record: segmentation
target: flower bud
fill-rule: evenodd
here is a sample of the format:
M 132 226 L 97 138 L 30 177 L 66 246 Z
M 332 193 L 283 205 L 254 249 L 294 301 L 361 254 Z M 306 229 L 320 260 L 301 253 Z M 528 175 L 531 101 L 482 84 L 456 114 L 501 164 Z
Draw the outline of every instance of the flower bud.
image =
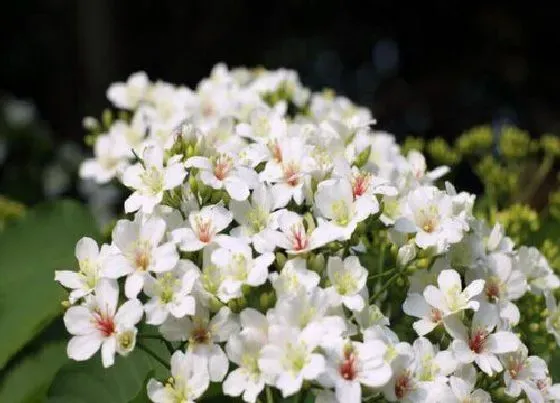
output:
M 416 248 L 414 244 L 409 243 L 399 248 L 397 255 L 397 263 L 399 268 L 402 268 L 407 266 L 416 256 Z

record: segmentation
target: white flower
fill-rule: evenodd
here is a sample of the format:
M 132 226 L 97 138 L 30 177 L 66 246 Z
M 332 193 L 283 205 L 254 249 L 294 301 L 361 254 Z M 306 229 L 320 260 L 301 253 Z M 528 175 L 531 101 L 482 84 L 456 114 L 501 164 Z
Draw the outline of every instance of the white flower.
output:
M 221 269 L 222 281 L 219 288 L 218 293 L 219 298 L 225 303 L 234 298 L 242 297 L 242 291 L 241 287 L 245 284 L 254 287 L 264 284 L 268 277 L 268 267 L 274 262 L 274 253 L 268 252 L 254 258 L 253 257 L 251 248 L 241 240 L 234 238 L 230 238 L 227 241 L 223 241 L 221 247 L 212 252 L 211 259 L 213 263 Z
M 94 147 L 95 158 L 85 160 L 80 167 L 79 175 L 83 178 L 89 178 L 100 184 L 105 184 L 118 175 L 128 166 L 128 160 L 129 150 L 121 146 L 119 140 L 109 135 L 100 135 L 96 140 Z
M 125 83 L 120 82 L 111 84 L 111 85 L 107 91 L 107 98 L 118 108 L 130 110 L 136 109 L 141 101 L 146 98 L 146 94 L 150 84 L 147 76 L 145 72 L 138 72 L 131 75 Z
M 261 253 L 273 251 L 275 247 L 275 234 L 272 232 L 278 228 L 278 216 L 282 211 L 273 212 L 273 196 L 268 186 L 264 184 L 259 184 L 255 188 L 249 200 L 239 201 L 231 200 L 229 206 L 234 219 L 241 225 L 231 231 L 231 235 L 235 237 L 243 237 L 252 242 L 256 250 Z
M 226 350 L 229 360 L 238 365 L 238 368 L 231 372 L 223 382 L 223 390 L 225 395 L 232 396 L 240 396 L 243 392 L 243 399 L 247 402 L 254 403 L 265 385 L 265 378 L 259 369 L 258 362 L 263 344 L 259 339 L 252 338 L 246 334 L 242 335 L 233 334 L 229 339 L 226 345 Z
M 323 246 L 337 238 L 339 234 L 337 230 L 333 230 L 332 226 L 325 224 L 312 228 L 306 228 L 303 218 L 296 213 L 285 210 L 278 215 L 278 222 L 280 231 L 276 231 L 274 235 L 274 241 L 277 246 L 285 250 L 289 254 L 301 254 Z
M 199 175 L 201 181 L 214 189 L 220 189 L 225 188 L 232 199 L 240 201 L 246 200 L 249 195 L 249 190 L 255 187 L 258 181 L 257 174 L 250 168 L 242 166 L 236 164 L 234 155 L 221 154 L 211 159 L 199 156 L 189 158 L 186 162 L 186 167 L 195 167 L 200 170 Z
M 350 256 L 343 260 L 338 257 L 329 257 L 327 268 L 328 277 L 332 285 L 332 289 L 336 295 L 345 306 L 354 311 L 361 311 L 364 306 L 364 301 L 363 297 L 360 293 L 366 283 L 368 272 L 360 263 L 358 257 L 354 256 Z
M 100 276 L 101 268 L 102 264 L 110 249 L 109 245 L 103 245 L 100 251 L 96 241 L 87 237 L 80 239 L 76 245 L 75 253 L 79 266 L 79 271 L 64 270 L 60 270 L 55 271 L 55 280 L 65 287 L 73 290 L 69 293 L 69 302 L 73 304 L 81 298 L 91 293 L 96 286 Z
M 127 354 L 129 345 L 134 343 L 135 333 L 134 325 L 141 319 L 143 312 L 141 303 L 135 299 L 128 301 L 117 309 L 119 291 L 116 280 L 100 279 L 95 289 L 95 293 L 89 297 L 85 305 L 73 306 L 68 309 L 64 316 L 64 323 L 69 333 L 73 335 L 68 345 L 67 351 L 70 358 L 79 361 L 87 360 L 101 348 L 101 355 L 104 368 L 114 364 L 114 356 L 117 351 Z
M 150 299 L 144 306 L 146 314 L 146 323 L 153 325 L 160 325 L 166 320 L 169 314 L 177 318 L 180 318 L 186 315 L 193 315 L 195 312 L 195 300 L 191 293 L 195 281 L 199 275 L 199 269 L 190 261 L 180 259 L 174 271 L 160 274 L 155 278 L 151 276 L 147 276 L 145 280 L 144 292 Z
M 479 307 L 479 303 L 470 299 L 481 293 L 484 287 L 484 280 L 475 280 L 463 289 L 460 275 L 454 270 L 443 270 L 437 277 L 438 287 L 429 284 L 425 289 L 423 295 L 428 304 L 440 311 L 445 316 L 459 312 L 466 309 L 472 309 L 476 311 Z
M 317 346 L 321 336 L 316 328 L 312 326 L 307 327 L 301 332 L 294 328 L 279 326 L 270 326 L 269 331 L 269 343 L 263 347 L 258 363 L 260 369 L 275 387 L 280 389 L 284 398 L 294 394 L 301 389 L 304 380 L 314 380 L 325 370 L 325 360 L 322 355 L 314 352 Z
M 264 171 L 260 173 L 260 180 L 273 184 L 271 189 L 274 200 L 274 208 L 280 208 L 286 206 L 292 198 L 296 204 L 301 204 L 304 199 L 304 179 L 309 173 L 309 169 L 312 162 L 310 155 L 310 146 L 306 145 L 303 139 L 299 137 L 287 137 L 279 140 L 275 145 L 274 160 L 269 161 L 266 165 Z
M 523 390 L 531 402 L 539 402 L 543 401 L 540 390 L 534 380 L 546 378 L 548 373 L 548 369 L 545 361 L 537 356 L 528 356 L 528 351 L 526 346 L 521 344 L 517 351 L 503 355 L 500 359 L 504 367 L 504 382 L 506 386 L 505 393 L 512 397 L 518 397 Z
M 439 309 L 428 304 L 423 295 L 416 293 L 408 294 L 403 304 L 403 311 L 408 315 L 419 318 L 421 319 L 413 323 L 413 328 L 419 336 L 424 336 L 432 331 L 437 326 L 442 323 L 444 313 Z
M 430 341 L 424 337 L 420 337 L 414 341 L 413 346 L 414 353 L 416 357 L 415 372 L 418 379 L 423 382 L 430 382 L 434 381 L 441 382 L 446 382 L 446 377 L 456 369 L 457 363 L 451 351 L 438 351 Z
M 147 390 L 148 396 L 153 403 L 162 403 L 193 402 L 201 396 L 205 392 L 209 385 L 209 376 L 207 370 L 207 366 L 203 358 L 195 357 L 189 353 L 184 353 L 180 351 L 175 351 L 171 358 L 171 371 L 172 377 L 167 381 L 165 385 L 153 378 L 148 381 Z
M 330 180 L 319 183 L 315 198 L 315 206 L 324 218 L 336 228 L 340 233 L 340 238 L 344 240 L 349 239 L 359 223 L 380 210 L 376 197 L 362 197 L 358 198 L 354 201 L 352 186 L 347 180 Z
M 127 277 L 125 284 L 125 293 L 128 298 L 135 298 L 144 286 L 144 281 L 148 272 L 162 273 L 173 269 L 179 260 L 179 256 L 173 243 L 169 242 L 161 243 L 165 235 L 165 222 L 162 218 L 152 217 L 143 222 L 143 217 L 138 213 L 133 221 L 123 220 L 118 221 L 112 233 L 113 242 L 116 249 L 115 253 L 108 257 L 104 265 L 104 276 L 111 278 Z
M 525 275 L 533 293 L 545 290 L 554 289 L 560 287 L 560 280 L 558 277 L 550 267 L 546 259 L 537 248 L 531 247 L 521 246 L 518 251 L 514 261 L 514 266 Z
M 341 158 L 337 158 L 334 164 L 333 177 L 337 177 L 349 181 L 352 187 L 352 193 L 355 200 L 361 197 L 376 197 L 373 195 L 377 194 L 389 196 L 397 196 L 397 190 L 388 180 L 375 175 L 367 170 L 361 170 L 355 166 L 351 166 L 347 159 Z
M 172 189 L 181 184 L 186 175 L 186 172 L 180 160 L 180 156 L 169 158 L 164 168 L 164 159 L 163 150 L 159 147 L 149 146 L 144 151 L 142 161 L 127 168 L 123 175 L 123 184 L 135 190 L 125 202 L 125 210 L 127 213 L 136 211 L 139 209 L 146 213 L 152 213 L 154 207 L 162 201 L 164 191 Z
M 452 198 L 445 193 L 432 186 L 422 186 L 409 193 L 404 206 L 403 216 L 396 220 L 395 227 L 397 231 L 409 233 L 416 233 L 415 239 L 418 246 L 423 249 L 434 247 L 438 253 L 446 250 L 449 244 L 461 241 L 465 224 L 463 220 L 454 214 L 453 209 Z
M 362 343 L 340 339 L 329 339 L 329 343 L 324 345 L 327 357 L 325 374 L 321 379 L 325 387 L 334 386 L 336 397 L 339 402 L 358 403 L 362 401 L 361 384 L 371 388 L 377 388 L 386 384 L 392 376 L 391 367 L 385 362 L 384 357 L 387 347 L 384 343 L 378 340 L 373 340 Z
M 287 132 L 287 126 L 286 122 L 278 112 L 272 109 L 260 108 L 256 108 L 250 114 L 249 119 L 249 123 L 239 123 L 236 128 L 236 133 L 240 136 L 248 138 L 258 143 L 267 143 L 271 140 L 275 140 L 279 138 L 283 138 Z
M 545 292 L 545 298 L 548 314 L 546 318 L 546 325 L 548 333 L 552 334 L 555 339 L 557 344 L 560 345 L 560 307 L 557 303 L 554 295 L 549 292 Z
M 328 337 L 339 337 L 346 329 L 346 325 L 342 316 L 337 315 L 337 312 L 333 308 L 332 294 L 319 287 L 315 287 L 307 292 L 302 288 L 294 295 L 280 294 L 275 307 L 267 312 L 268 321 L 270 325 L 279 325 L 296 328 L 302 330 L 309 326 L 313 326 L 316 330 L 322 328 L 320 337 L 324 339 Z
M 480 269 L 469 272 L 472 273 L 481 273 L 480 277 L 484 278 L 485 285 L 484 290 L 477 298 L 480 302 L 485 301 L 496 305 L 498 309 L 500 317 L 508 324 L 514 326 L 519 322 L 520 316 L 518 307 L 510 301 L 516 300 L 525 294 L 528 288 L 526 279 L 522 271 L 512 268 L 512 259 L 504 253 L 494 253 L 487 257 L 485 266 Z
M 222 343 L 228 340 L 231 335 L 239 332 L 239 324 L 236 317 L 228 307 L 223 307 L 210 320 L 210 314 L 207 308 L 197 303 L 195 315 L 192 318 L 187 316 L 179 319 L 174 318 L 170 318 L 160 326 L 160 331 L 168 341 L 184 341 L 188 340 L 188 351 L 192 353 L 194 359 L 203 358 L 208 365 L 208 373 L 212 382 L 221 382 L 224 378 L 230 365 L 226 355 L 218 343 Z
M 520 341 L 516 335 L 508 331 L 499 331 L 493 332 L 497 325 L 498 317 L 489 307 L 485 307 L 477 312 L 473 315 L 472 324 L 469 331 L 460 321 L 446 321 L 446 328 L 455 340 L 451 343 L 451 348 L 457 360 L 462 363 L 466 364 L 475 362 L 481 370 L 491 376 L 496 372 L 502 371 L 503 367 L 496 355 L 516 351 L 520 345 Z
M 449 379 L 451 390 L 453 394 L 453 400 L 450 400 L 450 403 L 463 403 L 467 402 L 480 403 L 492 403 L 491 397 L 489 393 L 481 389 L 474 389 L 474 382 L 469 382 L 462 378 L 455 376 L 451 376 Z
M 271 274 L 271 278 L 274 289 L 279 297 L 284 295 L 293 296 L 297 295 L 300 290 L 310 291 L 319 284 L 320 278 L 318 274 L 306 268 L 306 260 L 299 258 L 295 258 L 286 262 L 279 275 L 275 273 Z
M 410 150 L 407 156 L 407 161 L 409 170 L 413 180 L 423 184 L 431 184 L 437 179 L 443 176 L 451 170 L 446 166 L 442 166 L 438 167 L 431 171 L 427 171 L 427 167 L 424 155 L 419 152 L 415 150 Z
M 176 229 L 172 233 L 174 241 L 178 243 L 180 249 L 186 251 L 197 251 L 214 242 L 218 242 L 220 238 L 225 235 L 217 235 L 231 224 L 232 216 L 231 212 L 219 204 L 205 206 L 199 211 L 190 212 L 188 219 L 189 227 Z
M 383 388 L 383 393 L 386 399 L 390 401 L 408 402 L 412 403 L 421 402 L 425 402 L 428 396 L 428 388 L 416 379 L 414 372 L 415 361 L 413 354 L 400 354 L 391 363 L 392 377 Z

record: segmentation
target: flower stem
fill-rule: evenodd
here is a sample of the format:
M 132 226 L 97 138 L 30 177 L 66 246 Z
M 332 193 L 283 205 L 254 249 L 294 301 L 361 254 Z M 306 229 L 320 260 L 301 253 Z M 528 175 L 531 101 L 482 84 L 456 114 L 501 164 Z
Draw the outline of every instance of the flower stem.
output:
M 398 272 L 388 279 L 388 280 L 381 289 L 376 292 L 375 294 L 370 297 L 369 302 L 372 302 L 379 298 L 384 291 L 388 289 L 391 284 L 398 279 L 402 273 L 400 272 L 402 271 L 398 271 Z
M 394 273 L 396 269 L 390 269 L 388 271 L 372 275 L 368 277 L 368 280 L 378 278 L 380 278 Z
M 148 339 L 158 340 L 164 343 L 166 347 L 170 354 L 172 354 L 175 350 L 175 349 L 171 343 L 160 335 L 140 334 L 138 336 L 139 338 Z
M 266 399 L 267 403 L 274 403 L 274 399 L 273 396 L 272 391 L 269 386 L 266 386 L 265 391 L 266 389 Z
M 170 371 L 170 366 L 168 362 L 167 362 L 151 349 L 145 345 L 141 343 L 137 343 L 137 346 L 142 350 L 153 358 Z

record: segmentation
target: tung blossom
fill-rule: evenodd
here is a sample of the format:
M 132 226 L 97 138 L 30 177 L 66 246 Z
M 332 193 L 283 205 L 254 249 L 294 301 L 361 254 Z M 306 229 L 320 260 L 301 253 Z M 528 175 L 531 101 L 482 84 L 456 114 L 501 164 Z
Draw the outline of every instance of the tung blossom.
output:
M 141 303 L 135 299 L 127 301 L 117 309 L 119 291 L 116 280 L 101 279 L 96 286 L 94 294 L 89 297 L 84 305 L 70 307 L 64 316 L 64 323 L 69 332 L 73 336 L 68 345 L 68 356 L 72 359 L 80 361 L 87 360 L 101 348 L 101 356 L 104 368 L 113 365 L 116 351 L 122 355 L 128 354 L 134 347 L 136 336 L 136 330 L 135 326 L 141 319 L 143 312 Z

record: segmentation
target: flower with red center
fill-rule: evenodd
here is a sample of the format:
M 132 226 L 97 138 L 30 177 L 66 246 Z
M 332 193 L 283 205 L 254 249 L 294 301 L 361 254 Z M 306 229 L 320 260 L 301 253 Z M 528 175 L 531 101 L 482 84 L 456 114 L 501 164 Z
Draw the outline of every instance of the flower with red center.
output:
M 352 192 L 354 200 L 361 196 L 365 194 L 370 184 L 371 176 L 366 173 L 359 173 L 353 177 L 352 184 Z
M 230 171 L 233 165 L 233 161 L 228 155 L 222 155 L 218 157 L 215 163 L 214 170 L 214 174 L 218 180 L 222 181 L 226 178 Z
M 435 308 L 432 308 L 430 314 L 430 318 L 434 323 L 438 323 L 442 321 L 443 315 L 442 311 L 439 310 Z
M 196 229 L 198 233 L 198 238 L 199 238 L 201 242 L 208 243 L 212 238 L 213 234 L 213 230 L 212 221 L 210 220 L 199 219 L 197 220 L 196 221 Z
M 395 394 L 398 399 L 403 399 L 412 389 L 412 380 L 409 371 L 405 371 L 396 377 L 395 384 Z
M 94 319 L 96 328 L 99 330 L 104 337 L 108 337 L 112 335 L 115 331 L 116 326 L 113 317 L 107 314 L 104 314 L 99 311 L 93 314 Z
M 339 367 L 339 371 L 342 378 L 346 380 L 354 380 L 357 374 L 355 366 L 355 356 L 354 352 L 350 349 L 351 350 L 345 350 L 344 355 L 344 359 L 341 363 Z
M 307 248 L 309 243 L 307 235 L 302 223 L 299 223 L 292 226 L 291 233 L 293 248 L 293 250 L 297 251 L 301 251 Z
M 283 164 L 283 168 L 284 180 L 288 185 L 293 186 L 297 186 L 299 182 L 299 178 L 300 174 L 298 165 L 294 163 L 285 163 L 287 164 Z
M 283 158 L 282 150 L 277 140 L 273 142 L 272 149 L 272 154 L 275 161 L 282 164 Z
M 474 330 L 472 333 L 468 343 L 469 347 L 474 353 L 479 354 L 484 350 L 485 343 L 487 338 L 489 334 L 486 330 L 481 329 L 477 330 Z
M 135 326 L 143 315 L 143 305 L 136 299 L 130 299 L 117 309 L 119 288 L 116 280 L 101 278 L 95 289 L 95 293 L 89 297 L 84 305 L 73 306 L 67 310 L 64 316 L 64 323 L 68 330 L 73 336 L 68 345 L 68 356 L 72 359 L 79 361 L 87 360 L 102 347 L 102 359 L 104 367 L 112 366 L 115 353 L 125 354 L 131 351 L 120 349 L 119 337 L 125 334 L 129 337 L 134 337 L 136 331 Z M 129 345 L 134 344 L 129 339 Z

